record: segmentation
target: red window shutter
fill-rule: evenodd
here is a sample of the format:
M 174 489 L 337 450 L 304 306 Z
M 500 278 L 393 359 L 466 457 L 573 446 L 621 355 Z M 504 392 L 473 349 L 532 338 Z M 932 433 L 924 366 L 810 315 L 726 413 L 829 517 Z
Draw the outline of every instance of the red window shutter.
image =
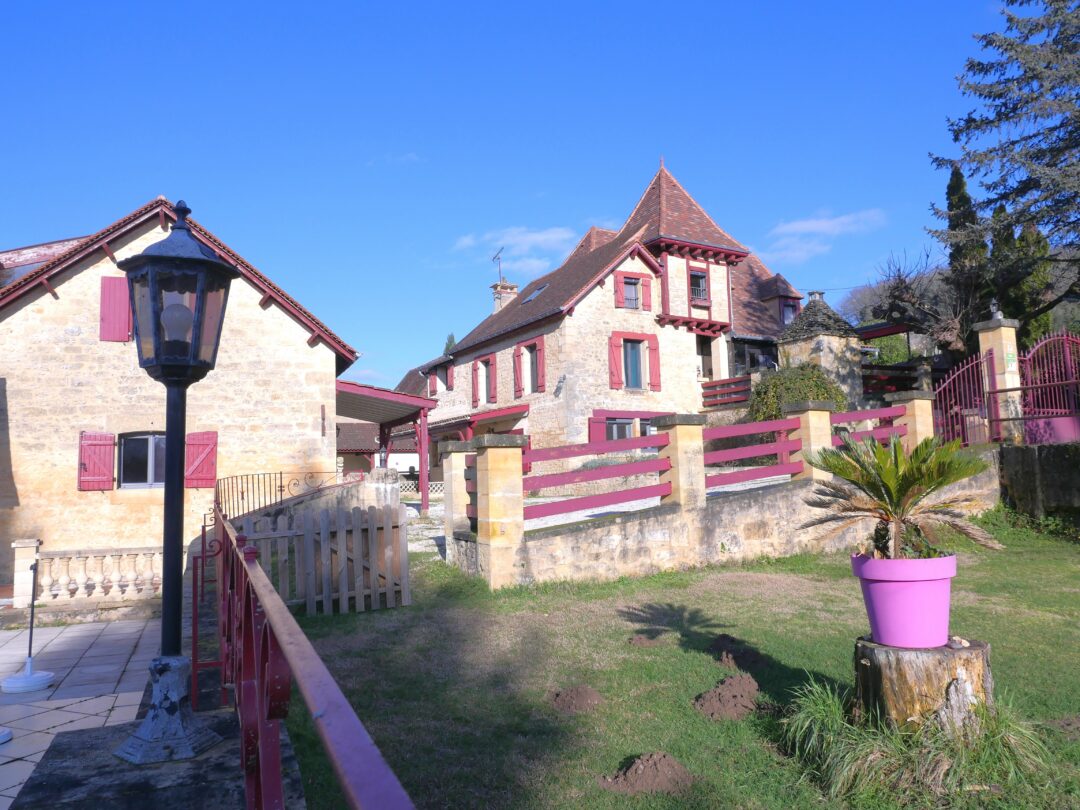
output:
M 186 438 L 185 463 L 185 488 L 206 488 L 213 487 L 216 482 L 216 464 L 218 435 L 216 431 L 189 433 Z
M 474 360 L 472 366 L 472 407 L 475 408 L 479 406 L 479 360 Z
M 593 417 L 588 419 L 588 439 L 589 443 L 598 442 L 606 441 L 606 420 L 602 418 Z
M 513 374 L 514 398 L 520 398 L 523 394 L 522 367 L 522 347 L 519 345 L 514 347 L 513 356 Z
M 537 365 L 537 392 L 545 392 L 545 350 L 544 337 L 542 336 L 537 339 L 534 360 Z
M 651 391 L 661 391 L 661 386 L 660 355 L 659 356 L 658 337 L 655 335 L 649 335 L 647 339 L 649 359 L 649 386 Z
M 623 387 L 622 370 L 622 339 L 613 335 L 609 339 L 609 386 L 613 389 L 619 389 Z
M 651 278 L 646 277 L 641 280 L 642 304 L 642 309 L 645 311 L 651 311 Z
M 428 393 L 429 397 L 434 397 L 437 392 L 437 370 L 434 369 L 428 373 L 427 382 Z
M 87 491 L 112 490 L 114 482 L 115 456 L 115 434 L 90 432 L 82 431 L 79 436 L 78 490 Z
M 614 277 L 614 282 L 615 306 L 619 308 L 625 307 L 625 284 L 623 276 L 620 274 L 616 273 Z
M 132 327 L 132 316 L 129 298 L 127 278 L 101 277 L 101 288 L 99 326 L 99 337 L 101 341 L 126 342 L 131 339 Z
M 446 387 L 449 391 L 454 389 L 454 364 L 450 363 L 447 367 L 447 380 Z
M 497 374 L 496 357 L 493 353 L 489 358 L 488 373 L 488 389 L 487 396 L 488 402 L 493 403 L 497 402 Z

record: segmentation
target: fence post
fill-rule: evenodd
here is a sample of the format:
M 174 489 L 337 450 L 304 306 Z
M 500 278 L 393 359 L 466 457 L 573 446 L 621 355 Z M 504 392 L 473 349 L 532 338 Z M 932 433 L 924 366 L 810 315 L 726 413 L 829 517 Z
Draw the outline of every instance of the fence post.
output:
M 678 503 L 683 510 L 704 508 L 706 499 L 703 429 L 706 419 L 704 415 L 694 414 L 672 414 L 651 418 L 651 424 L 659 432 L 667 434 L 670 442 L 659 450 L 660 459 L 670 459 L 671 469 L 659 474 L 660 483 L 670 482 L 672 492 L 661 498 L 661 503 Z
M 997 413 L 1004 421 L 990 427 L 989 436 L 1000 435 L 1002 441 L 1008 443 L 1020 443 L 1023 437 L 1022 406 L 1022 391 L 1014 390 L 998 395 L 993 392 L 1006 389 L 1018 389 L 1022 384 L 1020 372 L 1016 336 L 1020 321 L 1004 318 L 995 318 L 972 325 L 973 330 L 978 334 L 980 354 L 985 355 L 992 350 L 994 361 L 993 374 L 986 382 L 986 396 L 990 407 L 987 413 L 994 414 L 993 404 L 997 404 Z
M 905 414 L 895 419 L 894 425 L 907 427 L 907 432 L 902 441 L 905 450 L 909 452 L 923 440 L 934 436 L 934 427 L 933 410 L 934 394 L 929 391 L 917 390 L 885 394 L 885 400 L 892 404 L 905 405 Z
M 10 546 L 14 549 L 13 572 L 13 608 L 27 608 L 36 597 L 32 592 L 33 586 L 33 575 L 29 567 L 36 561 L 38 549 L 41 544 L 41 539 L 20 539 L 12 542 Z
M 524 535 L 522 454 L 528 438 L 523 435 L 501 435 L 487 434 L 472 438 L 470 443 L 476 452 L 477 490 L 477 527 L 476 536 L 479 567 L 492 589 L 516 584 L 515 559 Z
M 801 448 L 791 454 L 791 462 L 803 462 L 804 468 L 802 472 L 792 476 L 793 479 L 830 480 L 831 474 L 810 466 L 806 460 L 808 456 L 821 450 L 832 447 L 832 427 L 830 416 L 836 409 L 834 404 L 826 401 L 807 401 L 781 405 L 781 411 L 784 417 L 799 419 L 801 425 L 790 434 L 790 438 L 800 440 Z
M 466 454 L 471 451 L 471 443 L 460 441 L 441 441 L 438 446 L 438 451 L 442 460 L 444 491 L 444 531 L 447 563 L 456 562 L 451 558 L 456 547 L 453 541 L 455 532 L 470 532 L 470 526 L 467 510 L 469 495 L 466 489 L 465 466 Z

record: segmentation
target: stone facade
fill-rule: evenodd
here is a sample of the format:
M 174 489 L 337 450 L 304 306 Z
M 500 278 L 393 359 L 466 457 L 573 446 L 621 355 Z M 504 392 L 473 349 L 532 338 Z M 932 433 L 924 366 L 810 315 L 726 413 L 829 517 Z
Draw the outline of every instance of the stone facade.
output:
M 43 550 L 161 545 L 163 494 L 162 488 L 114 488 L 107 491 L 78 491 L 79 431 L 112 433 L 164 431 L 165 389 L 139 368 L 133 344 L 98 340 L 102 277 L 123 277 L 112 259 L 99 249 L 51 280 L 55 298 L 40 284 L 0 310 L 0 344 L 5 348 L 0 373 L 0 581 L 12 582 L 12 540 L 41 538 Z M 253 284 L 241 278 L 232 284 L 216 369 L 188 391 L 187 431 L 217 431 L 217 477 L 265 471 L 333 471 L 335 467 L 335 390 L 337 354 L 322 341 L 309 345 L 310 331 L 273 302 L 268 304 Z M 109 246 L 118 261 L 165 237 L 156 219 L 111 238 Z M 188 536 L 195 536 L 212 504 L 213 488 L 187 490 L 185 524 Z

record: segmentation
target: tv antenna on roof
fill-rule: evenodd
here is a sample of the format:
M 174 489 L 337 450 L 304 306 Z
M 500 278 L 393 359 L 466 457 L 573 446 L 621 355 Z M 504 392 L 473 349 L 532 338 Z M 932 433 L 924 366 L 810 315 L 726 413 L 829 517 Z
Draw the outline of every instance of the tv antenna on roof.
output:
M 497 264 L 499 276 L 499 282 L 501 283 L 505 281 L 502 273 L 501 266 L 501 254 L 505 247 L 500 247 L 496 254 L 491 258 L 492 262 Z

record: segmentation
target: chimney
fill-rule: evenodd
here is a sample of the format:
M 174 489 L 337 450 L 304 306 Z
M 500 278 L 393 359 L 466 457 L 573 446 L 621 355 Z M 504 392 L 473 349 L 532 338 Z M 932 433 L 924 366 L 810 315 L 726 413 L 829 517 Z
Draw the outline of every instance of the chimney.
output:
M 518 293 L 518 285 L 504 280 L 502 280 L 490 286 L 493 291 L 494 303 L 494 313 L 499 312 L 502 308 L 516 297 Z
M 810 291 L 809 296 L 811 301 L 824 301 L 824 291 Z

